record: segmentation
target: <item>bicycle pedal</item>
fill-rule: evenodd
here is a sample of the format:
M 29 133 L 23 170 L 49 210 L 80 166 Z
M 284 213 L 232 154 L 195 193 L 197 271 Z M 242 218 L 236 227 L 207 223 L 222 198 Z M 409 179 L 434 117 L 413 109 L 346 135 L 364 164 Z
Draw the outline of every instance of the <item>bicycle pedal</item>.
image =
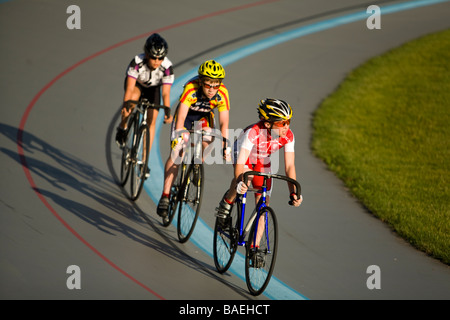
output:
M 115 142 L 120 149 L 123 149 L 125 147 L 125 143 L 120 143 L 120 142 L 116 140 Z
M 223 211 L 223 209 L 219 207 L 216 207 L 216 212 L 215 216 L 218 218 L 227 219 L 225 218 L 229 217 L 229 214 Z
M 265 266 L 265 262 L 263 258 L 259 256 L 257 256 L 253 259 L 252 260 L 252 267 L 256 269 L 263 268 Z

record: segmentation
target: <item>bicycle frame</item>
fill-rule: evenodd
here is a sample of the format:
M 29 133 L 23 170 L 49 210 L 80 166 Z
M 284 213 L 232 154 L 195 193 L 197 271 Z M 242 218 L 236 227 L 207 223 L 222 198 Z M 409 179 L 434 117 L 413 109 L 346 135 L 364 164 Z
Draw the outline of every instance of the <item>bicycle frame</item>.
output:
M 254 220 L 258 217 L 258 222 L 260 216 L 261 210 L 266 207 L 267 207 L 266 202 L 266 196 L 267 190 L 264 182 L 262 190 L 249 190 L 252 191 L 262 191 L 262 195 L 260 199 L 251 214 L 249 219 L 244 228 L 245 219 L 245 215 L 247 196 L 248 192 L 242 195 L 242 201 L 238 198 L 236 199 L 236 203 L 240 209 L 240 217 L 239 236 L 238 245 L 245 246 L 246 242 L 245 238 L 249 231 L 252 225 Z
M 143 106 L 143 104 L 139 103 L 136 107 L 136 114 L 139 126 L 143 125 L 147 125 L 147 122 L 148 108 Z
M 151 103 L 146 99 L 145 98 L 138 101 L 134 100 L 128 100 L 127 102 L 130 104 L 136 104 L 136 113 L 139 112 L 142 117 L 139 117 L 139 126 L 142 125 L 146 125 L 147 123 L 147 119 L 148 109 L 164 109 L 165 114 L 168 118 L 170 115 L 170 107 Z
M 268 285 L 274 269 L 277 254 L 278 240 L 278 222 L 274 211 L 267 202 L 268 200 L 267 190 L 268 180 L 274 178 L 287 181 L 290 191 L 293 185 L 298 199 L 301 194 L 300 184 L 295 180 L 285 176 L 254 171 L 248 171 L 244 173 L 243 181 L 248 184 L 248 176 L 263 176 L 263 181 L 262 186 L 256 188 L 249 188 L 245 194 L 237 196 L 235 204 L 228 217 L 217 216 L 214 228 L 213 247 L 214 264 L 221 275 L 228 270 L 232 263 L 237 251 L 238 246 L 244 246 L 246 250 L 244 267 L 247 286 L 251 294 L 256 296 L 262 293 Z M 248 192 L 253 192 L 261 194 L 247 222 L 245 215 Z M 289 203 L 293 206 L 293 197 Z
M 211 142 L 212 144 L 215 138 L 219 138 L 228 146 L 230 145 L 230 141 L 226 138 L 222 136 L 220 132 L 218 133 L 215 128 L 210 128 L 213 130 L 209 131 L 202 129 L 185 129 L 181 132 L 189 133 L 190 137 L 190 141 L 186 144 L 189 145 L 190 142 L 192 148 L 189 148 L 189 157 L 185 157 L 186 160 L 191 159 L 193 164 L 203 164 L 203 158 L 205 155 L 205 151 L 203 148 L 204 137 L 212 137 L 213 139 Z M 186 152 L 186 150 L 183 151 Z
M 131 175 L 132 179 L 130 184 L 131 192 L 131 198 L 134 202 L 138 198 L 143 186 L 145 178 L 145 172 L 148 165 L 149 149 L 149 139 L 150 132 L 147 121 L 148 109 L 164 109 L 166 117 L 170 117 L 170 107 L 151 103 L 147 99 L 143 98 L 138 101 L 132 100 L 126 101 L 125 107 L 129 112 L 131 105 L 135 105 L 134 109 L 130 115 L 128 122 L 129 126 L 127 136 L 127 145 L 123 150 L 121 172 L 121 184 L 124 186 L 127 180 L 131 169 Z M 128 170 L 125 174 L 124 170 Z
M 239 196 L 236 199 L 236 203 L 240 217 L 239 234 L 238 245 L 245 246 L 247 242 L 246 242 L 245 238 L 249 231 L 256 217 L 258 223 L 261 216 L 261 211 L 267 206 L 266 202 L 267 192 L 267 180 L 270 178 L 275 178 L 284 180 L 293 183 L 296 187 L 297 198 L 301 193 L 301 188 L 298 182 L 292 179 L 282 176 L 274 174 L 267 174 L 253 171 L 249 171 L 244 174 L 244 181 L 247 181 L 247 177 L 250 175 L 258 175 L 263 176 L 264 180 L 261 189 L 249 188 L 247 192 L 242 195 L 242 201 Z M 262 194 L 259 200 L 251 214 L 249 219 L 244 229 L 245 215 L 245 211 L 248 191 L 253 192 L 257 192 Z M 267 234 L 267 219 L 265 219 L 265 231 Z M 269 243 L 267 243 L 269 249 L 270 251 Z M 255 226 L 258 228 L 258 225 Z M 255 235 L 256 238 L 256 232 Z
M 187 152 L 183 147 L 182 154 L 180 166 L 187 166 L 185 176 L 184 174 L 180 183 L 181 187 L 177 190 L 176 200 L 180 202 L 178 209 L 178 214 L 177 229 L 180 242 L 186 242 L 190 237 L 195 227 L 200 211 L 203 189 L 204 174 L 202 148 L 203 150 L 203 136 L 220 136 L 224 141 L 228 141 L 227 139 L 216 133 L 203 130 L 203 129 L 182 130 L 191 134 L 188 144 L 186 145 L 194 147 Z M 193 205 L 186 208 L 187 204 Z M 192 190 L 192 186 L 197 189 Z

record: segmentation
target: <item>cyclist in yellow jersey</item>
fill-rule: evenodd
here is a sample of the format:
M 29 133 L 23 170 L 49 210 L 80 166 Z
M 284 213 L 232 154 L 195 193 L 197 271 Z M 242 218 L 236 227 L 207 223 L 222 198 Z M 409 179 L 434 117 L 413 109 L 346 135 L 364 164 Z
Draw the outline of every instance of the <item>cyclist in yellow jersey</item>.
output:
M 176 109 L 172 124 L 171 137 L 171 153 L 168 158 L 165 165 L 165 175 L 163 191 L 157 209 L 158 216 L 166 217 L 168 213 L 169 201 L 169 196 L 173 181 L 177 174 L 183 153 L 183 146 L 189 141 L 189 134 L 185 133 L 184 129 L 192 129 L 193 122 L 205 128 L 214 128 L 214 115 L 213 110 L 218 108 L 220 130 L 223 137 L 228 138 L 229 113 L 230 105 L 228 90 L 222 82 L 225 77 L 225 71 L 221 64 L 213 60 L 208 60 L 199 66 L 198 75 L 190 80 L 185 84 L 183 92 L 180 97 L 179 103 Z M 230 149 L 223 146 L 223 152 L 224 158 L 230 157 Z M 211 141 L 203 141 L 204 149 Z

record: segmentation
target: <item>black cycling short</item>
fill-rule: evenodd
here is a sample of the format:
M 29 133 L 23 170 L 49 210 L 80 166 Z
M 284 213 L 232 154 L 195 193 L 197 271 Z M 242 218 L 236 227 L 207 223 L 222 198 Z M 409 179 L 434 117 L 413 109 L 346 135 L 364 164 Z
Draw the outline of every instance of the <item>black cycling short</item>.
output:
M 161 86 L 156 86 L 146 87 L 142 86 L 139 82 L 136 81 L 136 87 L 138 87 L 141 93 L 141 97 L 139 98 L 146 98 L 151 103 L 157 104 L 161 104 Z M 126 90 L 126 84 L 127 78 L 126 76 L 124 83 L 124 90 Z

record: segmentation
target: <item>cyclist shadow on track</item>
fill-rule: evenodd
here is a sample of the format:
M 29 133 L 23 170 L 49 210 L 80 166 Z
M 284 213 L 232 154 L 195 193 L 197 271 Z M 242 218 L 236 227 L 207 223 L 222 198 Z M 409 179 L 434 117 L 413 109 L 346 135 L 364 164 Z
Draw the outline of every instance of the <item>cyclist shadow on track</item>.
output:
M 224 283 L 238 293 L 243 295 L 248 298 L 248 292 L 243 288 L 235 286 L 222 278 L 228 274 L 224 274 L 220 277 L 218 276 L 214 265 L 205 263 L 199 261 L 184 252 L 177 247 L 179 243 L 178 238 L 169 236 L 164 230 L 161 230 L 159 222 L 155 225 L 146 218 L 144 218 L 151 227 L 163 237 L 172 250 L 177 252 L 176 256 L 181 254 L 184 260 L 185 264 L 189 263 L 191 268 L 193 268 L 197 271 Z M 114 141 L 114 135 L 120 116 L 120 108 L 115 114 L 114 114 L 107 130 L 105 147 L 107 164 L 111 175 L 116 184 L 119 185 L 118 169 L 118 165 L 121 155 L 117 146 Z M 122 192 L 124 196 L 127 196 L 126 192 L 122 187 Z M 143 216 L 147 216 L 136 206 L 136 210 L 141 211 Z M 156 210 L 153 211 L 156 215 Z M 159 116 L 161 118 L 161 112 Z
M 19 132 L 18 129 L 5 124 L 0 124 L 0 132 L 15 143 L 18 142 L 24 151 L 23 157 L 16 151 L 1 147 L 0 151 L 11 159 L 28 169 L 33 176 L 38 178 L 39 182 L 33 189 L 48 200 L 51 205 L 55 204 L 55 211 L 63 213 L 67 211 L 84 221 L 94 226 L 99 230 L 109 235 L 114 236 L 120 233 L 132 240 L 144 245 L 194 269 L 199 269 L 183 253 L 167 244 L 152 237 L 134 228 L 130 224 L 121 222 L 113 217 L 96 209 L 100 207 L 102 211 L 121 215 L 148 229 L 149 225 L 148 219 L 142 219 L 142 214 L 125 199 L 121 199 L 122 195 L 117 192 L 117 186 L 113 184 L 110 177 L 93 166 L 70 154 L 52 146 L 34 135 L 25 131 Z M 5 165 L 8 159 L 3 157 L 1 164 Z M 95 200 L 94 205 L 89 206 L 90 200 L 85 198 Z M 21 136 L 21 140 L 17 142 L 18 131 Z

